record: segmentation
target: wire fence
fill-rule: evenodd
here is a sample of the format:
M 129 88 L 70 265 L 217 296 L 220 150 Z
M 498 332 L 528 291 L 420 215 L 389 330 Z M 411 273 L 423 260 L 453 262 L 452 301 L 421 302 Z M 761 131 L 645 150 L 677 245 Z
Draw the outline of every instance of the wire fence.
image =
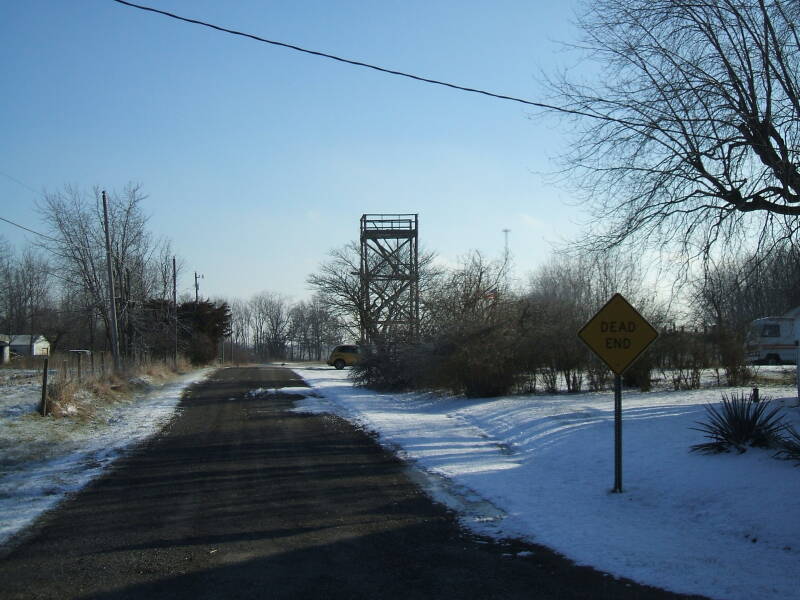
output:
M 48 356 L 43 355 L 19 357 L 3 365 L 3 369 L 28 370 L 41 371 L 47 357 L 51 381 L 89 382 L 106 378 L 115 373 L 112 355 L 109 351 L 72 351 Z M 121 367 L 118 374 L 135 373 L 157 366 L 171 368 L 175 366 L 174 358 L 154 357 L 143 354 L 138 356 L 121 358 Z

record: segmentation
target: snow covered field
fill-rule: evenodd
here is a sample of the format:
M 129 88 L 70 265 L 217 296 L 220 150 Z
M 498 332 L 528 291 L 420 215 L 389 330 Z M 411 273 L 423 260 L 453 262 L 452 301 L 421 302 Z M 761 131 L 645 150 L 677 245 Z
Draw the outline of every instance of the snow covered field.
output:
M 31 523 L 43 512 L 53 507 L 68 494 L 78 490 L 96 476 L 128 447 L 151 436 L 172 418 L 184 389 L 189 385 L 206 377 L 211 371 L 205 370 L 192 373 L 132 401 L 97 405 L 92 420 L 41 418 L 36 414 L 41 396 L 40 372 L 16 370 L 0 370 L 0 545 Z
M 688 452 L 691 445 L 704 441 L 701 433 L 689 429 L 705 415 L 704 404 L 720 400 L 720 389 L 679 392 L 623 393 L 623 494 L 610 494 L 613 483 L 613 395 L 609 393 L 469 399 L 420 394 L 378 394 L 351 386 L 346 371 L 291 365 L 315 390 L 316 396 L 299 401 L 298 411 L 335 413 L 379 434 L 380 441 L 411 462 L 430 494 L 461 513 L 464 524 L 479 532 L 499 537 L 520 537 L 548 546 L 576 561 L 609 573 L 679 592 L 700 594 L 725 600 L 778 599 L 800 598 L 800 467 L 771 458 L 771 452 L 751 449 L 743 455 L 704 456 Z M 800 427 L 800 415 L 795 387 L 771 387 L 760 390 L 784 406 L 790 422 Z

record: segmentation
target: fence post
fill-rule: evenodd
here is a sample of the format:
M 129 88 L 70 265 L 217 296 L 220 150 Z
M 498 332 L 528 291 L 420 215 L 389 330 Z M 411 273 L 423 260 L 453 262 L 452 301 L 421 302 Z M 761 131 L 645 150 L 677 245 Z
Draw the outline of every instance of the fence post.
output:
M 46 356 L 44 359 L 44 365 L 42 383 L 42 389 L 40 411 L 42 417 L 46 416 L 48 407 L 47 404 L 48 371 L 48 359 Z
M 77 355 L 77 364 L 78 380 L 79 384 L 82 383 L 82 353 L 78 352 Z
M 67 360 L 63 360 L 62 363 L 63 382 L 66 383 L 69 381 L 70 377 L 69 378 L 68 362 Z

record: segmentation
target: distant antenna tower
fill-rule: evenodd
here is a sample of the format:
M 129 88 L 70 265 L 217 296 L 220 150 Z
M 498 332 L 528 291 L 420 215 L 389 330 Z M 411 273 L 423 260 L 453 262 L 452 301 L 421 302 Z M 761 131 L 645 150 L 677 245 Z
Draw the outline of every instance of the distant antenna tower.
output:
M 419 334 L 419 262 L 418 239 L 418 214 L 363 214 L 360 221 L 361 263 L 360 268 L 362 307 L 361 339 L 363 343 L 415 341 Z
M 506 228 L 502 230 L 504 234 L 505 241 L 504 252 L 504 256 L 506 260 L 508 259 L 509 255 L 509 234 L 511 230 L 507 228 Z

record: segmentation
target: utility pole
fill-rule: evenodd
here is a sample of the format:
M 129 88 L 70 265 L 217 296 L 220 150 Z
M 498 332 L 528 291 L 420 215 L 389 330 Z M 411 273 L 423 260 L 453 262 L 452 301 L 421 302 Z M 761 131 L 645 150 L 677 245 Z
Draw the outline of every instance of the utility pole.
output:
M 102 194 L 107 262 L 107 271 L 109 295 L 109 312 L 112 353 L 115 372 L 120 370 L 120 361 L 118 337 L 115 289 L 112 260 L 108 214 L 107 193 L 103 189 Z
M 204 275 L 200 275 L 199 276 L 197 272 L 194 273 L 195 285 L 195 303 L 196 307 L 199 302 L 199 284 L 198 280 L 204 278 Z
M 174 315 L 174 365 L 177 370 L 178 358 L 178 317 L 177 294 L 176 271 L 176 259 L 173 255 L 172 264 L 172 276 L 173 290 L 172 288 Z

